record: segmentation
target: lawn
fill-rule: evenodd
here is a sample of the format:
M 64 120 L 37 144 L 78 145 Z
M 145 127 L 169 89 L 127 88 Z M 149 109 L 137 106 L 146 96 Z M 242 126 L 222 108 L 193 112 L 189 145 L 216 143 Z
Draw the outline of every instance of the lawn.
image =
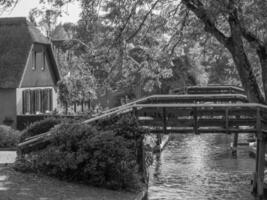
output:
M 87 186 L 85 185 L 76 184 L 58 180 L 50 177 L 33 174 L 26 174 L 18 172 L 13 169 L 11 165 L 7 166 L 1 165 L 0 168 L 0 200 L 134 200 L 137 194 L 126 192 L 115 191 Z

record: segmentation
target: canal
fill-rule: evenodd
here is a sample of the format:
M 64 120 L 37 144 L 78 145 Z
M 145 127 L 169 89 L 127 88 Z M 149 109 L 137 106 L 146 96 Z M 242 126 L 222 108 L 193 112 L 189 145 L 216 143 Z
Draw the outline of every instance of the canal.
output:
M 155 160 L 153 165 L 150 170 L 150 180 L 148 194 L 148 200 L 255 200 L 250 193 L 251 187 L 250 182 L 255 165 L 254 159 L 249 157 L 248 146 L 242 146 L 238 148 L 238 154 L 237 158 L 233 158 L 231 153 L 230 144 L 232 141 L 232 135 L 218 134 L 188 135 L 174 135 L 164 150 Z M 240 136 L 240 141 L 245 141 L 246 136 L 244 135 Z

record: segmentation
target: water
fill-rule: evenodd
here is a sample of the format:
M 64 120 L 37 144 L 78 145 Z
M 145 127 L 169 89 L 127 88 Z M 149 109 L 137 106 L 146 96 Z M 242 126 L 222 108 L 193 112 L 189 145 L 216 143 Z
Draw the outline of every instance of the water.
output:
M 230 145 L 233 136 L 221 134 L 204 134 L 202 135 L 175 135 L 158 158 L 157 157 L 150 171 L 150 179 L 148 195 L 148 200 L 254 200 L 254 197 L 250 194 L 251 188 L 250 182 L 255 165 L 255 160 L 249 157 L 248 146 L 243 146 L 238 148 L 238 154 L 237 158 L 233 158 L 231 152 Z M 245 136 L 240 136 L 243 141 Z

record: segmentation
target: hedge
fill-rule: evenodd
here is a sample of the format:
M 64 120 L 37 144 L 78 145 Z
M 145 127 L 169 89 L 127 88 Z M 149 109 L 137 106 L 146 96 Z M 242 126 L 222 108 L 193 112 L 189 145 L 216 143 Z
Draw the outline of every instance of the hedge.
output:
M 76 181 L 95 186 L 104 187 L 112 189 L 135 190 L 141 188 L 142 182 L 142 178 L 139 172 L 138 157 L 138 148 L 142 142 L 143 134 L 143 130 L 139 128 L 135 118 L 131 117 L 124 117 L 118 120 L 108 129 L 106 125 L 102 130 L 99 125 L 94 127 L 86 124 L 74 123 L 70 124 L 64 123 L 59 125 L 50 131 L 54 132 L 51 144 L 41 151 L 33 152 L 26 156 L 27 160 L 24 164 L 18 161 L 15 169 L 23 171 L 32 171 L 42 173 L 70 181 Z

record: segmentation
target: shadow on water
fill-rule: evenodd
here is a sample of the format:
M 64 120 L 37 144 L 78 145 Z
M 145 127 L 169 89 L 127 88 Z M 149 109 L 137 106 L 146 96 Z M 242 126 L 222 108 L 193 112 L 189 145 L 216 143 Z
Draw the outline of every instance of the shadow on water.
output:
M 250 182 L 255 165 L 254 160 L 249 157 L 248 146 L 238 147 L 238 154 L 235 159 L 232 155 L 230 145 L 232 139 L 232 135 L 214 134 L 205 134 L 201 135 L 175 135 L 162 153 L 155 156 L 155 161 L 150 171 L 150 180 L 148 192 L 148 200 L 217 200 L 254 200 L 254 197 L 250 194 L 251 188 Z M 240 139 L 244 140 L 246 136 L 241 136 Z

